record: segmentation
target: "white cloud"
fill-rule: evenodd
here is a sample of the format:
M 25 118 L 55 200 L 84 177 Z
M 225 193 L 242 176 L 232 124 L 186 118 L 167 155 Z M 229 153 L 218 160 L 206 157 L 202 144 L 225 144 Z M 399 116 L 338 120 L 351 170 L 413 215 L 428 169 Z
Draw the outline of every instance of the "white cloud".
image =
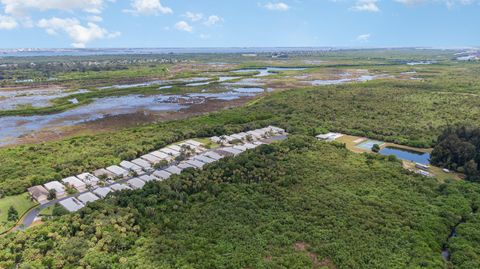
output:
M 152 15 L 165 14 L 169 14 L 174 13 L 172 9 L 161 4 L 160 0 L 132 0 L 131 5 L 132 9 L 123 10 L 125 11 L 123 12 L 133 13 L 139 15 Z
M 263 7 L 269 10 L 284 11 L 286 11 L 290 9 L 290 5 L 289 7 L 286 3 L 280 2 L 274 3 L 270 2 L 266 4 Z
M 216 15 L 213 15 L 209 16 L 207 20 L 203 23 L 208 26 L 212 26 L 222 21 L 223 19 Z
M 464 5 L 462 6 L 478 3 L 480 3 L 480 1 L 476 0 L 395 0 L 396 2 L 409 6 L 413 6 L 421 4 L 444 4 L 449 8 L 451 8 L 457 5 Z
M 180 21 L 175 24 L 175 29 L 182 31 L 191 32 L 193 31 L 193 27 L 190 25 L 185 21 Z
M 358 38 L 355 38 L 359 41 L 364 42 L 368 42 L 370 40 L 371 36 L 371 34 L 362 34 L 356 37 Z
M 378 1 L 376 0 L 357 0 L 357 1 L 353 7 L 351 9 L 355 11 L 360 11 L 375 12 L 379 12 L 380 10 L 380 9 L 377 4 Z
M 88 16 L 87 19 L 88 21 L 93 22 L 102 22 L 103 20 L 104 19 L 100 16 L 94 15 L 92 16 Z
M 51 35 L 55 35 L 59 32 L 63 32 L 67 34 L 73 42 L 71 46 L 78 48 L 84 48 L 89 43 L 96 40 L 100 39 L 109 38 L 113 38 L 118 36 L 121 34 L 118 32 L 110 33 L 105 29 L 92 22 L 88 22 L 86 26 L 81 25 L 81 24 L 77 19 L 73 18 L 67 18 L 65 19 L 53 17 L 54 18 L 40 20 L 37 24 L 38 27 L 45 29 L 47 33 Z
M 193 22 L 199 21 L 203 19 L 204 15 L 201 13 L 195 13 L 188 11 L 190 12 L 186 12 L 183 16 L 187 18 Z
M 80 10 L 91 13 L 100 13 L 104 6 L 106 0 L 0 0 L 0 3 L 4 5 L 4 13 L 14 16 L 26 16 L 30 10 L 48 11 L 49 10 L 62 10 L 67 11 Z
M 13 18 L 9 16 L 4 16 L 0 15 L 0 30 L 11 30 L 17 27 L 18 25 L 17 21 Z

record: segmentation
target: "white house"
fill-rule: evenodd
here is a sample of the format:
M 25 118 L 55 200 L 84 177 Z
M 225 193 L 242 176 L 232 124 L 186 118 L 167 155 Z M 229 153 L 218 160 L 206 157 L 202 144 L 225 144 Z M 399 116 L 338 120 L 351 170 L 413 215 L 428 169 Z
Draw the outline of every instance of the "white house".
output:
M 156 155 L 149 154 L 147 154 L 140 157 L 144 160 L 145 160 L 151 164 L 156 164 L 161 162 L 162 160 L 162 159 L 155 156 Z
M 75 176 L 79 179 L 84 182 L 87 186 L 96 187 L 98 184 L 100 180 L 100 179 L 93 175 L 89 173 L 82 173 L 82 174 Z
M 93 192 L 94 193 L 101 198 L 104 198 L 113 190 L 109 187 L 101 187 L 94 189 Z
M 186 164 L 187 163 L 194 166 L 196 168 L 200 168 L 198 169 L 204 168 L 202 167 L 206 164 L 204 163 L 194 159 L 188 159 L 190 160 L 186 160 Z
M 155 152 L 151 152 L 150 154 L 156 157 L 157 157 L 162 160 L 166 160 L 168 161 L 172 160 L 172 156 L 166 153 L 158 151 L 153 151 Z
M 344 135 L 339 133 L 335 133 L 329 132 L 331 133 L 317 135 L 316 138 L 319 140 L 328 142 L 332 142 L 339 138 L 343 136 Z
M 138 178 L 145 182 L 156 181 L 159 179 L 152 175 L 142 175 L 144 176 L 139 176 Z
M 77 178 L 73 176 L 69 177 L 62 179 L 62 181 L 65 185 L 70 186 L 74 188 L 79 192 L 83 192 L 87 190 L 86 185 L 84 182 Z
M 141 167 L 136 164 L 132 162 L 126 161 L 122 161 L 120 164 L 121 167 L 128 171 L 132 171 L 138 174 L 144 174 L 142 167 Z
M 75 212 L 79 210 L 84 207 L 84 204 L 83 204 L 78 200 L 75 198 L 70 197 L 59 202 L 60 205 L 70 212 Z
M 186 162 L 182 162 L 180 163 L 176 166 L 179 166 L 177 167 L 183 170 L 187 169 L 188 168 L 198 168 Z
M 152 164 L 147 161 L 143 159 L 139 158 L 137 159 L 135 159 L 131 161 L 133 163 L 141 167 L 142 169 L 147 170 L 152 168 Z
M 54 190 L 55 190 L 57 200 L 58 198 L 62 198 L 66 196 L 66 190 L 64 185 L 57 181 L 54 181 L 44 184 L 45 189 L 49 190 L 47 191 Z
M 98 199 L 99 201 L 99 197 L 95 195 L 91 192 L 87 192 L 78 196 L 77 199 L 83 203 L 85 206 L 88 203 L 97 201 Z
M 163 170 L 158 170 L 156 171 L 152 174 L 161 180 L 164 180 L 168 179 L 171 175 L 172 174 L 168 172 Z
M 127 181 L 128 186 L 129 185 L 134 189 L 140 189 L 144 187 L 145 183 L 145 182 L 138 178 L 133 178 Z
M 180 174 L 182 170 L 183 169 L 178 168 L 180 167 L 175 166 L 171 166 L 169 167 L 165 169 L 163 169 L 171 174 Z
M 111 185 L 110 188 L 115 192 L 125 190 L 132 190 L 132 188 L 125 184 L 116 184 L 118 183 Z
M 123 168 L 116 165 L 114 165 L 106 168 L 106 170 L 107 170 L 114 174 L 115 176 L 120 177 L 127 177 L 129 175 L 129 171 L 128 171 Z

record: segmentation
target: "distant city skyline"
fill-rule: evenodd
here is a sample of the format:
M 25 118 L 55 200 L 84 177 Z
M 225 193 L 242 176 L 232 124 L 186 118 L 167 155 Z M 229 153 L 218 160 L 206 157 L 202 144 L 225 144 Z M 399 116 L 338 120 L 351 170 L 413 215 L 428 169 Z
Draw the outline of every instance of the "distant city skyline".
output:
M 454 48 L 480 46 L 480 0 L 394 0 L 390 1 L 368 0 L 284 0 L 280 1 L 246 0 L 219 1 L 215 0 L 123 0 L 0 0 L 0 48 L 144 48 L 261 47 L 342 47 L 347 48 L 414 47 Z

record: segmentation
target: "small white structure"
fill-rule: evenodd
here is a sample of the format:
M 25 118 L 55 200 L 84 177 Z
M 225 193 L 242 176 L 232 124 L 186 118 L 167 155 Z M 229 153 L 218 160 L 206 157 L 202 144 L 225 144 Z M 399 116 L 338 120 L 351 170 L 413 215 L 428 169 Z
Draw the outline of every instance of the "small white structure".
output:
M 127 184 L 130 186 L 134 189 L 140 189 L 144 187 L 145 183 L 145 182 L 138 178 L 133 178 L 129 180 L 128 179 Z
M 259 146 L 251 143 L 245 143 L 243 146 L 248 149 L 253 149 Z
M 143 159 L 139 158 L 137 159 L 132 160 L 132 164 L 133 163 L 141 167 L 142 169 L 147 170 L 152 168 L 152 164 L 147 161 Z
M 199 148 L 203 146 L 203 144 L 197 141 L 191 139 L 184 142 L 185 143 L 191 145 L 196 148 Z
M 114 184 L 109 187 L 115 192 L 125 190 L 132 190 L 132 188 L 125 184 Z
M 214 143 L 220 144 L 222 141 L 222 139 L 218 136 L 214 136 L 210 138 L 210 142 L 211 141 Z
M 78 196 L 77 199 L 83 203 L 85 206 L 88 203 L 97 201 L 98 199 L 99 201 L 99 197 L 95 195 L 91 192 L 87 192 Z
M 75 212 L 79 210 L 84 207 L 84 204 L 83 204 L 78 200 L 75 198 L 70 197 L 59 202 L 60 205 L 70 212 Z
M 167 168 L 164 170 L 171 174 L 180 174 L 182 170 L 183 169 L 178 168 L 180 167 L 175 166 L 171 166 Z
M 112 173 L 117 177 L 127 177 L 129 174 L 129 172 L 123 168 L 120 167 L 116 165 L 114 165 L 106 168 L 106 170 L 110 171 Z
M 343 136 L 344 135 L 339 133 L 335 133 L 329 132 L 331 133 L 317 135 L 316 138 L 319 140 L 328 142 L 332 142 L 339 138 Z
M 77 178 L 73 176 L 69 177 L 62 179 L 62 181 L 65 185 L 70 186 L 74 188 L 79 192 L 83 192 L 87 190 L 86 185 L 84 182 Z
M 430 173 L 426 171 L 422 170 L 417 170 L 415 171 L 418 175 L 419 174 L 425 177 L 432 177 L 434 176 Z
M 157 181 L 158 180 L 155 176 L 151 175 L 145 175 L 138 177 L 138 178 L 145 182 Z
M 109 187 L 101 187 L 94 189 L 93 192 L 94 193 L 101 198 L 104 198 L 113 190 Z
M 195 167 L 195 168 L 202 169 L 205 164 L 205 163 L 202 162 L 194 159 L 190 159 L 186 161 L 186 163 L 191 165 Z
M 93 175 L 89 173 L 85 173 L 75 176 L 80 179 L 82 181 L 88 186 L 95 187 L 97 186 L 100 179 Z
M 47 191 L 54 190 L 55 190 L 56 196 L 57 199 L 62 198 L 66 196 L 66 192 L 65 187 L 64 185 L 57 181 L 54 181 L 44 184 L 45 189 L 49 190 Z
M 138 174 L 144 174 L 142 167 L 141 167 L 136 164 L 132 162 L 126 161 L 122 161 L 120 164 L 120 166 L 128 171 L 130 171 L 134 172 Z
M 172 174 L 164 170 L 158 170 L 154 172 L 153 175 L 161 180 L 165 180 L 169 178 L 171 175 Z
M 428 165 L 423 164 L 419 163 L 416 163 L 415 166 L 417 168 L 425 171 L 429 171 L 430 170 L 430 166 Z

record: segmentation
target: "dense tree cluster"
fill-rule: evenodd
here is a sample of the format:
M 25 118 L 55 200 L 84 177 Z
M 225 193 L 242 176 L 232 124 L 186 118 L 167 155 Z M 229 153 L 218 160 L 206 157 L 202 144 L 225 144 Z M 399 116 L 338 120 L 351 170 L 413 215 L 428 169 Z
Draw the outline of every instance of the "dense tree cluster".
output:
M 295 136 L 280 144 L 263 146 L 253 151 L 206 166 L 203 171 L 190 170 L 165 182 L 150 183 L 142 190 L 124 192 L 88 206 L 78 213 L 61 216 L 48 221 L 44 225 L 0 239 L 0 268 L 245 268 L 321 268 L 319 264 L 332 268 L 445 268 L 449 265 L 439 255 L 451 228 L 463 219 L 466 226 L 459 228 L 459 235 L 465 236 L 466 242 L 452 241 L 452 265 L 461 268 L 475 268 L 480 266 L 480 248 L 471 249 L 476 243 L 468 241 L 475 236 L 470 230 L 480 228 L 475 210 L 480 204 L 480 188 L 475 184 L 464 182 L 451 182 L 441 185 L 435 180 L 414 175 L 404 170 L 398 162 L 378 155 L 358 155 L 350 152 L 340 145 L 323 143 L 305 136 Z
M 480 181 L 480 128 L 465 126 L 448 127 L 438 138 L 438 142 L 433 151 L 431 157 L 431 162 L 436 165 L 459 171 L 464 172 L 469 180 L 474 181 Z

